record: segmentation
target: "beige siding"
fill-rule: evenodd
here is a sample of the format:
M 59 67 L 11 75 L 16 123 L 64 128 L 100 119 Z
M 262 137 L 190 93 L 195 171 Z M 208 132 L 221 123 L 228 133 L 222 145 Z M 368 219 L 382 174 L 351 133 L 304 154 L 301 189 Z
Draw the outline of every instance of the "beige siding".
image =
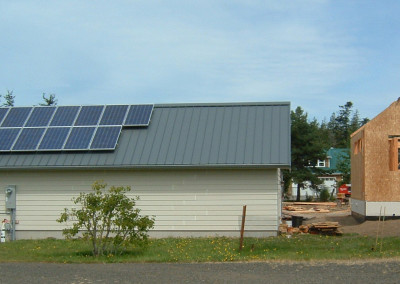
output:
M 16 171 L 0 172 L 0 184 L 1 188 L 11 184 L 17 185 L 17 219 L 19 223 L 16 227 L 17 231 L 59 231 L 64 227 L 55 221 L 65 207 L 70 208 L 74 206 L 71 199 L 83 191 L 88 191 L 95 180 L 104 180 L 110 185 L 132 186 L 132 195 L 141 196 L 138 204 L 143 214 L 156 216 L 155 231 L 236 231 L 240 230 L 242 206 L 247 204 L 246 230 L 263 231 L 276 231 L 278 224 L 280 192 L 276 169 L 274 170 L 170 170 L 76 171 L 71 170 L 49 171 Z M 4 203 L 4 198 L 0 193 L 0 202 Z

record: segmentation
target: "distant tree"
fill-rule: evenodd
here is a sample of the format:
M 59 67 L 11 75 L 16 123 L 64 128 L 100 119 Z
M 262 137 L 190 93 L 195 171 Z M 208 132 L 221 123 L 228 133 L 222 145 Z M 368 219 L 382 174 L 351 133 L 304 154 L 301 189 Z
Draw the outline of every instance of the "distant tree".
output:
M 336 169 L 341 173 L 342 173 L 342 180 L 338 183 L 338 187 L 339 186 L 343 184 L 347 184 L 351 183 L 351 167 L 350 154 L 350 150 L 348 149 L 343 153 L 339 155 L 336 165 Z
M 39 103 L 40 106 L 56 106 L 57 104 L 57 99 L 55 98 L 55 94 L 49 94 L 49 95 L 47 98 L 45 92 L 44 94 L 43 92 L 42 97 L 44 101 L 44 103 Z
M 319 129 L 319 136 L 321 140 L 321 143 L 323 143 L 324 148 L 329 149 L 332 145 L 331 141 L 333 140 L 333 135 L 329 127 L 329 122 L 328 124 L 325 120 L 321 122 Z
M 326 155 L 326 150 L 323 142 L 320 138 L 319 125 L 315 119 L 309 122 L 307 113 L 305 113 L 301 107 L 297 107 L 296 110 L 291 112 L 291 172 L 286 172 L 285 181 L 286 185 L 288 179 L 291 180 L 297 184 L 297 194 L 296 201 L 300 200 L 301 189 L 305 187 L 305 182 L 307 181 L 316 186 L 323 182 L 317 177 L 322 173 L 320 169 L 316 168 L 317 161 L 325 159 Z
M 4 95 L 0 95 L 1 96 L 5 99 L 5 102 L 1 105 L 3 106 L 10 107 L 14 106 L 15 100 L 15 95 L 13 95 L 13 91 L 7 90 L 7 93 Z
M 339 106 L 339 112 L 331 114 L 330 120 L 327 124 L 329 141 L 330 147 L 339 148 L 350 148 L 350 135 L 359 128 L 370 120 L 366 118 L 362 119 L 361 120 L 358 110 L 353 111 L 353 103 L 349 101 L 344 105 Z M 321 131 L 326 131 L 325 129 L 321 129 Z

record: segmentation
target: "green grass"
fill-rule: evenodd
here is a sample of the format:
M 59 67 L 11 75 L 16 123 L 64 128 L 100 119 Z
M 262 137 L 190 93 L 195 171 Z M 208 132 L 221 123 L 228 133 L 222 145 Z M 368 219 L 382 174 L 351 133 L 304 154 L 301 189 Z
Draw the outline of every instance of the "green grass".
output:
M 375 238 L 350 235 L 339 237 L 312 235 L 300 235 L 289 238 L 283 237 L 257 238 L 245 238 L 243 251 L 238 252 L 239 238 L 179 238 L 151 239 L 147 248 L 143 249 L 132 249 L 119 256 L 110 255 L 95 258 L 90 255 L 91 249 L 90 244 L 81 240 L 58 240 L 54 239 L 38 240 L 22 240 L 0 244 L 0 262 L 48 262 L 71 263 L 94 263 L 133 262 L 214 262 L 237 261 L 300 260 L 339 260 L 358 259 L 391 258 L 400 256 L 400 238 L 392 237 L 382 239 L 382 251 L 379 243 L 376 250 L 372 250 L 375 244 Z

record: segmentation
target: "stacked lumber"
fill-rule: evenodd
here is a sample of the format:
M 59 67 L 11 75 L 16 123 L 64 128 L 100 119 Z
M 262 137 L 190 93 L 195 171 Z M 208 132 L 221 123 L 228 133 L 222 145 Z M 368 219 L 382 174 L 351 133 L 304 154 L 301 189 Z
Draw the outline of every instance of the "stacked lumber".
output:
M 293 205 L 304 205 L 321 206 L 325 206 L 334 207 L 338 205 L 334 202 L 291 202 L 286 204 L 290 205 L 288 204 Z
M 279 226 L 279 230 L 280 234 L 286 234 L 290 235 L 295 234 L 311 234 L 334 235 L 342 235 L 343 233 L 340 229 L 339 223 L 337 222 L 317 222 L 319 223 L 314 223 L 306 225 L 300 225 L 299 228 L 295 228 L 287 225 L 288 224 L 282 224 Z
M 305 211 L 306 209 L 301 207 L 297 207 L 288 205 L 289 206 L 284 206 L 283 209 L 290 211 Z
M 284 205 L 283 209 L 289 211 L 293 211 L 305 213 L 328 213 L 331 211 L 327 209 L 315 208 L 306 209 L 302 207 L 298 207 L 289 205 L 285 206 Z
M 317 223 L 313 223 L 309 225 L 309 232 L 312 234 L 335 235 L 341 235 L 344 233 L 338 228 L 340 227 L 338 222 L 319 222 Z
M 279 230 L 280 234 L 297 234 L 301 233 L 305 234 L 309 233 L 309 226 L 307 225 L 300 225 L 299 228 L 289 226 L 286 224 L 282 224 L 279 226 Z

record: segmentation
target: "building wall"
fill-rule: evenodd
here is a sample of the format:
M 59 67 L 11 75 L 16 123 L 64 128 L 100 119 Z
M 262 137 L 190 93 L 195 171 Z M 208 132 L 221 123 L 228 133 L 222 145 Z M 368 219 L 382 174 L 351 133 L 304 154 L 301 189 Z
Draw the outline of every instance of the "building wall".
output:
M 247 205 L 246 229 L 247 235 L 263 236 L 276 234 L 279 221 L 280 209 L 280 191 L 279 170 L 226 170 L 99 170 L 7 171 L 0 171 L 0 188 L 4 189 L 8 185 L 12 184 L 17 186 L 17 217 L 16 234 L 17 238 L 60 237 L 60 231 L 64 226 L 55 221 L 65 207 L 70 208 L 74 206 L 71 199 L 83 191 L 88 191 L 95 180 L 103 180 L 110 185 L 123 186 L 128 185 L 132 187 L 132 195 L 140 195 L 140 200 L 137 204 L 145 215 L 155 215 L 156 220 L 154 229 L 150 234 L 154 236 L 171 236 L 232 235 L 237 236 L 240 229 L 242 210 L 242 205 Z M 5 204 L 5 195 L 0 193 L 0 204 Z M 3 213 L 0 218 L 8 218 Z
M 365 196 L 365 169 L 364 164 L 365 160 L 364 158 L 365 154 L 369 149 L 365 147 L 366 142 L 364 136 L 364 130 L 361 130 L 352 137 L 351 142 L 351 173 L 352 195 L 352 199 L 364 200 Z
M 364 177 L 364 195 L 359 198 L 353 198 L 364 200 L 368 202 L 395 201 L 400 201 L 400 170 L 391 171 L 389 168 L 390 160 L 390 144 L 389 135 L 400 135 L 400 102 L 395 102 L 366 125 L 364 131 L 365 151 L 364 158 L 364 172 L 362 176 Z

